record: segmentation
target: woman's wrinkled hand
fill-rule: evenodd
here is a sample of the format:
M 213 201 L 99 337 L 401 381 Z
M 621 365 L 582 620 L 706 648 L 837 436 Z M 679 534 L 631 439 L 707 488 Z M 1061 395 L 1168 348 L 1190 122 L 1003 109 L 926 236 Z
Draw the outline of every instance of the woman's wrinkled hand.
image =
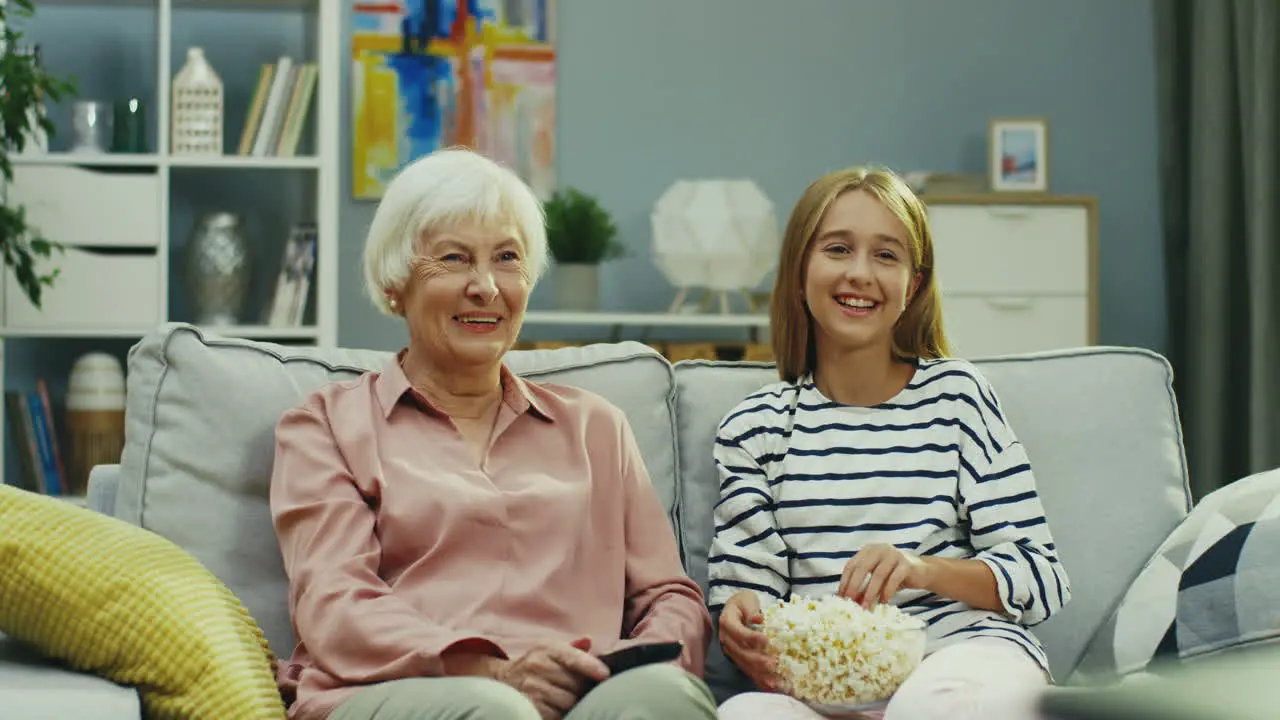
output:
M 892 545 L 883 544 L 865 546 L 845 565 L 837 594 L 860 603 L 865 608 L 870 608 L 879 603 L 888 603 L 900 589 L 927 589 L 930 583 L 931 568 L 922 558 Z
M 729 599 L 719 617 L 719 640 L 727 657 L 761 690 L 770 691 L 776 690 L 775 660 L 767 653 L 768 637 L 761 631 L 751 626 L 763 624 L 763 618 L 758 599 L 753 591 L 740 591 Z
M 589 653 L 590 640 L 582 639 L 568 645 L 547 645 L 534 648 L 514 660 L 504 663 L 495 674 L 496 679 L 516 689 L 530 699 L 544 720 L 559 720 L 574 707 L 590 684 L 601 682 L 609 676 L 609 670 L 599 659 Z

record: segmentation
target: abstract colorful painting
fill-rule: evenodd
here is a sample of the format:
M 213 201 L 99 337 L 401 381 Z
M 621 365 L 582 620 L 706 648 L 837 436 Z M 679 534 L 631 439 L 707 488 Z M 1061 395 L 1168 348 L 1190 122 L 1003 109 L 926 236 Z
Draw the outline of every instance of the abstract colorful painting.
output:
M 385 186 L 402 166 L 438 148 L 458 145 L 470 147 L 514 169 L 545 199 L 555 189 L 555 0 L 355 0 L 353 16 L 352 65 L 353 195 L 363 200 L 380 198 Z

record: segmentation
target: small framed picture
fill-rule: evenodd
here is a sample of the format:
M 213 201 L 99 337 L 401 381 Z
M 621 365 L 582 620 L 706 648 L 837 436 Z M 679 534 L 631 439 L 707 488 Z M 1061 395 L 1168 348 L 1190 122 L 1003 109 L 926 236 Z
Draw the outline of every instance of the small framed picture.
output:
M 997 118 L 991 120 L 989 131 L 989 157 L 991 190 L 999 192 L 1048 192 L 1049 151 L 1048 146 L 1048 121 L 1043 118 Z

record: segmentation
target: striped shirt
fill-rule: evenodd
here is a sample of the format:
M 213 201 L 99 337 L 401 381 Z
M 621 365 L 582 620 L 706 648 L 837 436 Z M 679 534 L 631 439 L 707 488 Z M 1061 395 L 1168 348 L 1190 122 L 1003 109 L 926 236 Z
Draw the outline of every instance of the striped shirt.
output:
M 1004 611 L 986 611 L 921 590 L 900 590 L 891 602 L 928 623 L 929 652 L 969 637 L 998 637 L 1017 643 L 1049 673 L 1045 651 L 1027 628 L 1045 620 L 1070 601 L 1070 582 L 1055 550 L 1026 453 L 1009 426 L 991 385 L 972 364 L 959 359 L 921 360 L 910 383 L 890 401 L 871 407 L 846 406 L 825 398 L 810 378 L 772 384 L 747 397 L 723 418 L 714 447 L 714 458 L 721 480 L 709 566 L 709 605 L 717 610 L 738 590 L 754 590 L 764 603 L 794 594 L 816 596 L 835 594 L 845 564 L 864 546 L 883 542 L 922 556 L 980 559 L 993 570 Z

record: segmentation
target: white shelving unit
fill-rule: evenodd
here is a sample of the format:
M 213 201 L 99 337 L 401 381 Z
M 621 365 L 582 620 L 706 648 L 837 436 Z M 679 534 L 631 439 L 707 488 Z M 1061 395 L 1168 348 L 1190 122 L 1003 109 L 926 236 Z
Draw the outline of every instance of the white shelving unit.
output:
M 145 7 L 154 9 L 157 26 L 155 103 L 146 121 L 153 126 L 157 152 L 145 154 L 98 154 L 57 152 L 14 156 L 15 185 L 21 182 L 23 170 L 27 167 L 108 170 L 134 170 L 153 173 L 159 193 L 155 207 L 159 232 L 154 242 L 158 293 L 156 323 L 49 323 L 47 328 L 32 322 L 12 323 L 9 318 L 17 313 L 8 307 L 19 293 L 5 291 L 7 301 L 0 315 L 0 337 L 120 337 L 141 336 L 163 321 L 188 319 L 170 317 L 171 296 L 176 284 L 171 277 L 170 251 L 187 228 L 170 228 L 174 170 L 185 172 L 225 173 L 226 182 L 236 182 L 236 171 L 293 171 L 313 174 L 315 216 L 297 219 L 317 223 L 318 237 L 315 276 L 314 321 L 303 327 L 273 327 L 249 325 L 209 328 L 217 333 L 234 336 L 311 342 L 329 347 L 337 343 L 337 270 L 340 191 L 339 125 L 341 56 L 341 6 L 334 0 L 110 0 L 55 0 L 50 7 Z M 171 85 L 186 48 L 173 46 L 177 11 L 195 9 L 206 13 L 203 19 L 215 18 L 207 12 L 223 9 L 244 13 L 263 10 L 301 13 L 313 35 L 304 42 L 310 57 L 300 58 L 319 64 L 318 80 L 304 133 L 312 138 L 314 154 L 294 157 L 258 157 L 234 155 L 242 118 L 231 116 L 225 118 L 224 156 L 186 156 L 169 154 Z M 57 295 L 74 294 L 81 303 L 100 303 L 109 298 L 94 298 L 91 287 L 74 287 L 58 281 L 45 292 L 56 306 Z M 224 87 L 238 83 L 250 90 L 257 77 L 223 77 Z M 75 239 L 52 237 L 70 248 L 79 244 Z M 11 273 L 4 273 L 4 285 L 15 284 Z M 278 258 L 263 255 L 258 262 L 274 263 Z M 70 128 L 59 128 L 60 135 L 70 135 Z M 104 173 L 102 182 L 111 182 L 111 175 Z M 69 203 L 87 199 L 69 198 Z
M 29 40 L 39 41 L 42 16 L 58 13 L 64 26 L 69 13 L 99 19 L 115 11 L 154 18 L 154 78 L 127 78 L 121 85 L 148 88 L 151 101 L 145 118 L 154 152 L 142 154 L 90 154 L 58 152 L 12 156 L 15 174 L 12 192 L 28 176 L 40 174 L 45 184 L 62 173 L 79 181 L 97 176 L 105 189 L 113 178 L 143 178 L 156 186 L 156 198 L 146 202 L 143 226 L 153 230 L 155 237 L 137 237 L 107 248 L 125 253 L 103 253 L 90 262 L 71 252 L 105 245 L 91 237 L 47 237 L 69 248 L 49 261 L 63 272 L 52 288 L 46 288 L 42 310 L 33 308 L 6 267 L 0 280 L 0 377 L 4 376 L 5 339 L 39 338 L 41 343 L 75 338 L 124 339 L 140 337 L 165 321 L 189 319 L 171 316 L 173 293 L 182 291 L 180 278 L 171 278 L 171 251 L 190 230 L 189 225 L 173 227 L 177 175 L 204 183 L 236 183 L 249 172 L 258 177 L 275 172 L 301 190 L 288 196 L 307 211 L 305 216 L 272 219 L 276 223 L 314 222 L 317 230 L 316 261 L 311 282 L 313 295 L 303 327 L 275 327 L 254 324 L 207 328 L 221 335 L 325 346 L 337 344 L 339 208 L 341 203 L 339 123 L 342 63 L 341 4 L 338 0 L 40 0 L 34 18 L 26 24 Z M 250 157 L 235 155 L 244 118 L 224 110 L 223 156 L 185 156 L 170 154 L 171 87 L 189 45 L 202 45 L 208 51 L 246 58 L 241 65 L 275 62 L 281 54 L 318 65 L 318 77 L 299 148 L 305 155 L 290 157 Z M 242 25 L 257 27 L 256 17 L 266 17 L 289 28 L 278 51 L 258 35 L 251 44 L 235 32 L 218 32 L 219 12 L 237 13 Z M 119 54 L 110 20 L 102 28 L 89 21 L 71 35 L 81 59 L 101 45 L 105 61 Z M 95 197 L 58 197 L 54 203 L 72 219 L 77 210 L 92 217 L 80 225 L 112 223 L 111 213 L 126 214 Z M 258 80 L 257 74 L 221 73 L 224 90 L 233 88 L 241 95 L 251 94 Z M 254 260 L 275 269 L 285 238 L 263 238 L 266 248 Z M 112 312 L 112 303 L 139 305 L 154 296 L 154 312 Z M 131 258 L 128 276 L 114 276 L 113 258 Z M 57 140 L 72 135 L 72 129 L 59 122 Z M 4 403 L 0 403 L 0 431 L 7 432 Z M 8 438 L 0 438 L 0 469 L 3 463 Z M 244 209 L 232 206 L 207 209 L 241 213 Z M 259 308 L 246 307 L 247 317 L 259 317 Z M 62 74 L 53 61 L 49 70 Z M 111 99 L 91 96 L 73 99 Z

